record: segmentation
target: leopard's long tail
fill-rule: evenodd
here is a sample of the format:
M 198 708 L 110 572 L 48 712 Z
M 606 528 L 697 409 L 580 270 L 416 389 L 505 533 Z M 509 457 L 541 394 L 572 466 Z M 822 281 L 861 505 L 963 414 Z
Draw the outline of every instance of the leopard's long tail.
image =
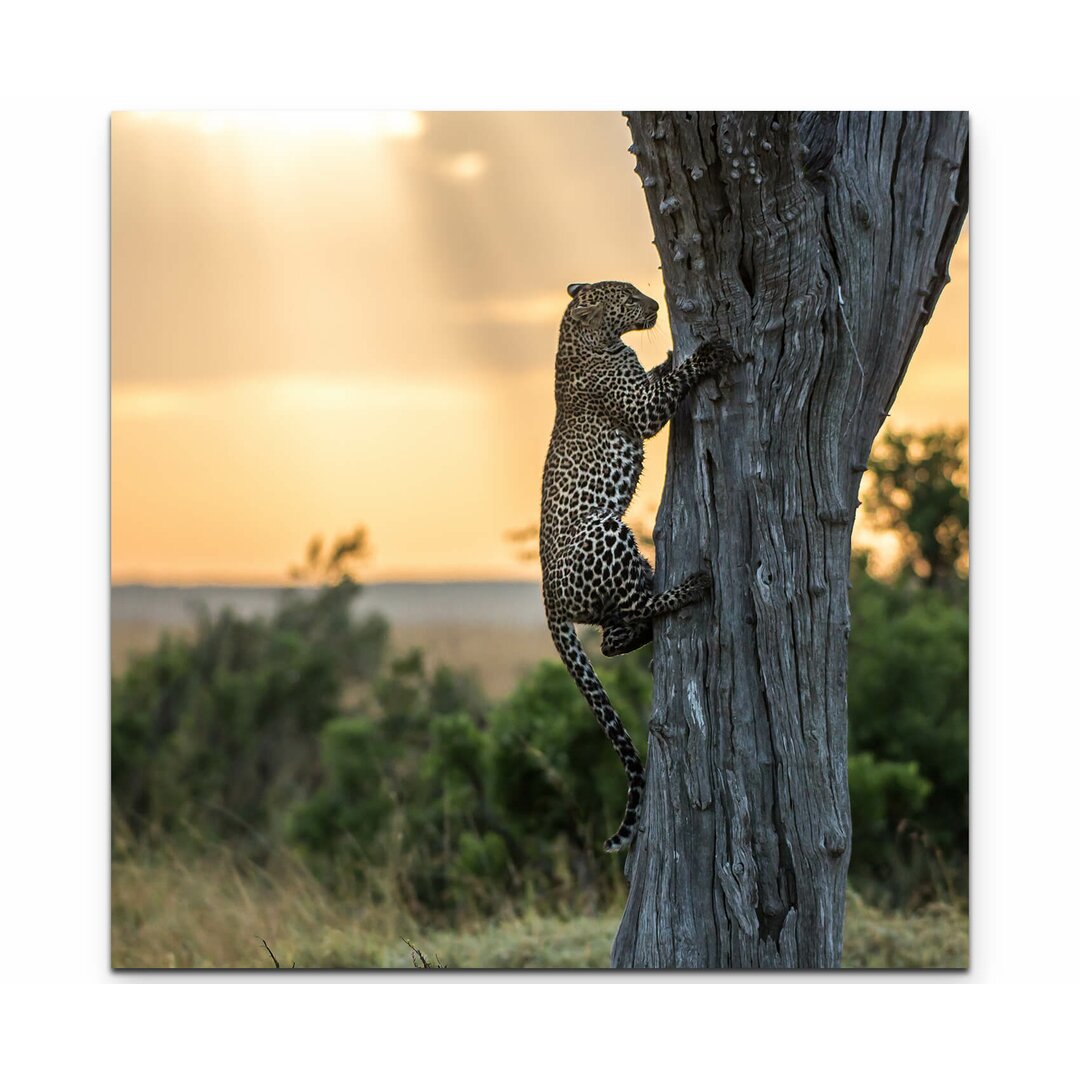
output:
M 640 758 L 629 735 L 622 724 L 577 636 L 572 622 L 549 619 L 549 627 L 557 650 L 565 665 L 618 754 L 627 775 L 629 785 L 626 806 L 622 822 L 617 832 L 604 843 L 604 851 L 611 853 L 617 852 L 629 845 L 636 831 L 644 786 L 644 772 Z

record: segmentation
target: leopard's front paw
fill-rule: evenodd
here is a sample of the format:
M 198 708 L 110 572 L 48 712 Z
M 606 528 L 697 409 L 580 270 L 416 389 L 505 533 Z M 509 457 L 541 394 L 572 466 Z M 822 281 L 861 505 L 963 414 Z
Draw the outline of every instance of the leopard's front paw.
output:
M 708 572 L 703 571 L 690 574 L 681 585 L 686 603 L 691 603 L 701 599 L 712 591 L 712 577 Z
M 737 357 L 730 343 L 716 337 L 700 345 L 694 353 L 694 361 L 703 373 L 708 373 L 724 371 L 736 363 Z

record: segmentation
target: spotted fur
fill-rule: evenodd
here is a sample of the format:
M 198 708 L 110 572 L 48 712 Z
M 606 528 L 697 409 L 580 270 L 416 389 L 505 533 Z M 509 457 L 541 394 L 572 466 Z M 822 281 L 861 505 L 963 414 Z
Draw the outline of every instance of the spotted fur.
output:
M 604 843 L 605 851 L 616 852 L 631 843 L 637 826 L 644 783 L 642 763 L 576 635 L 575 622 L 603 627 L 601 650 L 608 657 L 629 652 L 652 640 L 652 621 L 700 598 L 708 588 L 708 575 L 695 573 L 673 589 L 656 593 L 652 568 L 640 553 L 633 533 L 622 521 L 641 475 L 645 440 L 660 431 L 684 396 L 703 378 L 734 360 L 730 347 L 720 342 L 708 342 L 677 368 L 671 358 L 647 373 L 633 350 L 620 339 L 624 333 L 655 326 L 659 305 L 626 282 L 569 285 L 571 300 L 561 323 L 555 378 L 556 418 L 544 470 L 540 527 L 540 549 L 545 607 L 550 631 L 561 658 L 620 757 L 629 785 L 625 814 L 619 830 Z

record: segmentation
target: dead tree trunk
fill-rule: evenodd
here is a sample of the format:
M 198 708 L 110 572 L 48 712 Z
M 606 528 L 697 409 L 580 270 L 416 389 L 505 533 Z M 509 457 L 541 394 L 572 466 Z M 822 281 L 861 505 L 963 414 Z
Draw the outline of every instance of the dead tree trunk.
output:
M 851 824 L 847 784 L 846 678 L 850 542 L 859 484 L 873 442 L 941 290 L 967 205 L 967 114 L 693 113 L 628 113 L 634 147 L 661 258 L 677 362 L 713 334 L 730 339 L 749 361 L 736 369 L 725 391 L 708 382 L 684 404 L 672 423 L 667 481 L 657 527 L 658 587 L 665 588 L 705 565 L 715 579 L 712 600 L 658 623 L 643 828 L 629 858 L 629 900 L 612 952 L 615 967 L 825 968 L 840 965 Z

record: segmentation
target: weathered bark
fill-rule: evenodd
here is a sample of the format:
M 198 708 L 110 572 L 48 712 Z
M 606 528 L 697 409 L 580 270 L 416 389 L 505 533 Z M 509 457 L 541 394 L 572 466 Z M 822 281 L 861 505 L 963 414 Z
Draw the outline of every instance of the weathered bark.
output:
M 872 445 L 947 276 L 947 263 L 967 210 L 967 121 L 965 113 L 907 114 L 679 113 L 627 114 L 664 274 L 677 361 L 714 334 L 730 339 L 745 358 L 725 391 L 708 382 L 684 404 L 672 425 L 667 480 L 656 531 L 660 589 L 707 565 L 714 579 L 713 599 L 658 623 L 643 826 L 628 862 L 630 897 L 612 952 L 615 967 L 834 967 L 840 963 L 851 826 L 847 785 L 846 679 L 850 542 L 859 484 Z

